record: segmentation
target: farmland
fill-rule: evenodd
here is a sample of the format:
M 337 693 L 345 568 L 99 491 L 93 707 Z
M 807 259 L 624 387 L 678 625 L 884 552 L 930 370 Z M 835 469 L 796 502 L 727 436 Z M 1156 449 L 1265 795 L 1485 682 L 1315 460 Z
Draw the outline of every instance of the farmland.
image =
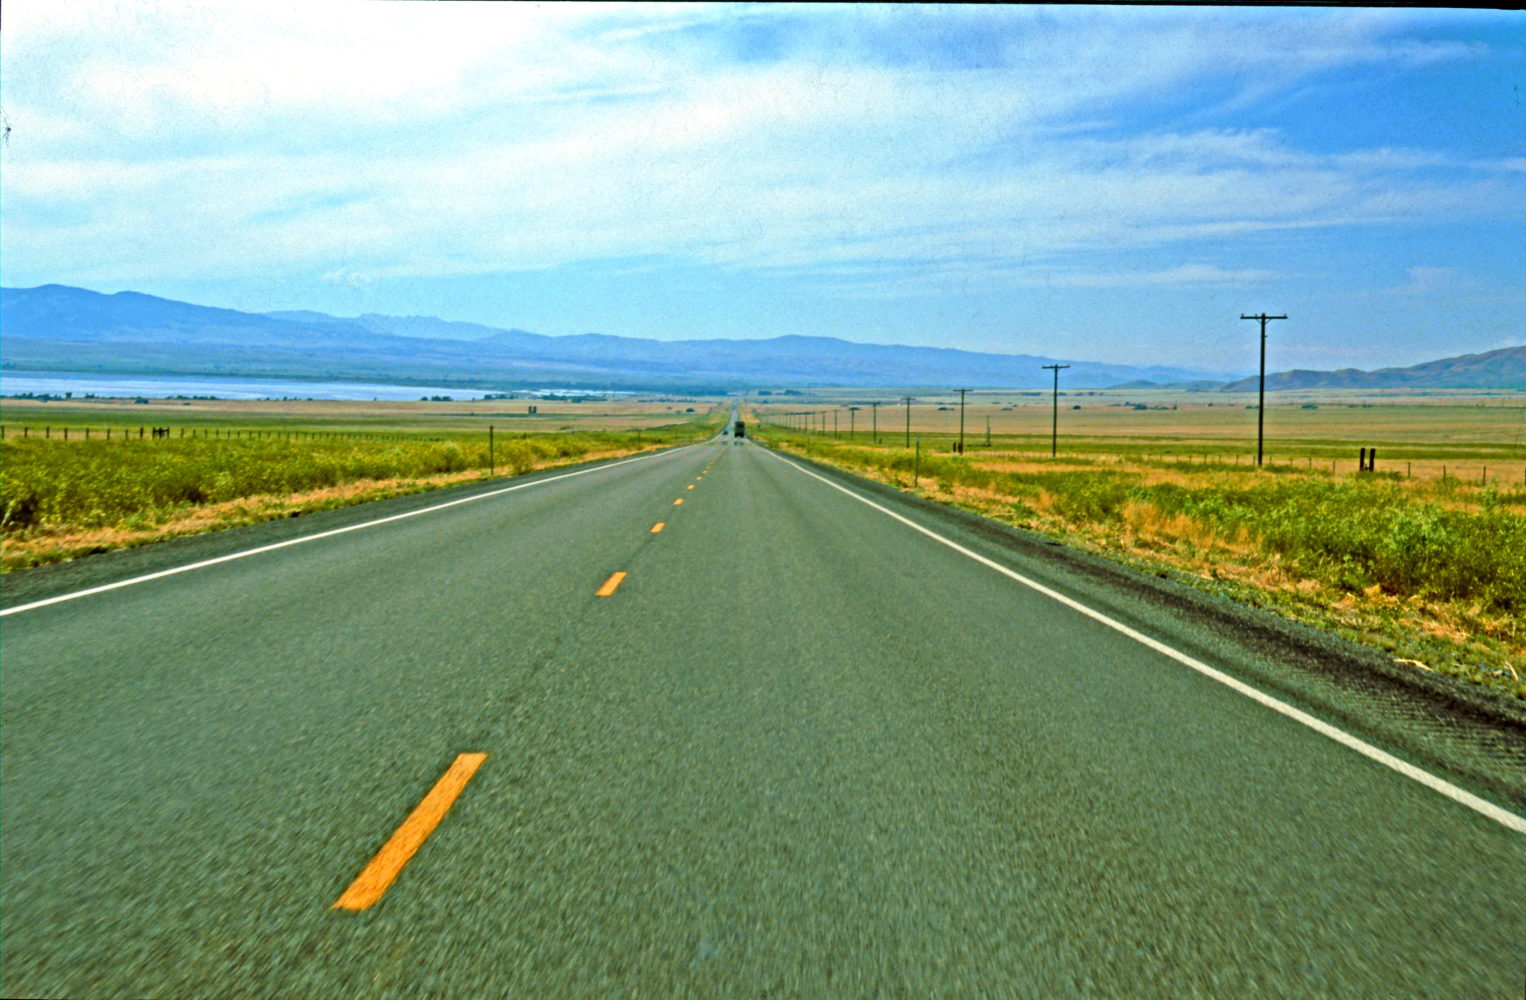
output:
M 1518 396 L 1306 396 L 1268 401 L 1265 466 L 1255 468 L 1256 413 L 1239 405 L 1207 405 L 1182 394 L 1116 392 L 1063 396 L 1056 456 L 1051 458 L 1052 399 L 1018 394 L 969 394 L 965 410 L 965 454 L 958 454 L 958 393 L 919 402 L 907 407 L 845 397 L 759 404 L 753 411 L 769 443 L 959 506 L 1282 612 L 1379 647 L 1419 668 L 1450 673 L 1526 697 L 1526 559 L 1526 407 Z M 1377 449 L 1376 471 L 1358 471 L 1362 448 Z
M 9 571 L 184 535 L 341 506 L 480 479 L 659 448 L 714 433 L 724 416 L 711 401 L 681 399 L 632 401 L 508 401 L 381 403 L 310 401 L 159 401 L 140 406 L 127 400 L 47 402 L 8 399 L 1 410 L 3 477 L 0 483 L 0 563 Z

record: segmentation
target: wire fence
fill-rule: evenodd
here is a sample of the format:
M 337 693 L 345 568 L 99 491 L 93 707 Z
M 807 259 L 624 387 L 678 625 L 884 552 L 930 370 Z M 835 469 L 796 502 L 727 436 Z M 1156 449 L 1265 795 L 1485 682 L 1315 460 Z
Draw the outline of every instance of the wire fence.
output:
M 299 441 L 339 440 L 356 441 L 438 441 L 446 438 L 437 434 L 430 436 L 412 434 L 345 431 L 322 431 L 291 429 L 269 429 L 137 426 L 77 427 L 27 424 L 19 426 L 0 425 L 0 440 L 31 439 L 65 442 L 112 440 L 121 441 L 183 439 L 218 440 L 276 440 Z
M 1058 455 L 1052 457 L 1048 448 L 1013 447 L 998 440 L 993 443 L 982 431 L 968 434 L 961 450 L 957 434 L 941 431 L 935 433 L 880 430 L 877 440 L 870 431 L 839 428 L 837 432 L 791 428 L 791 432 L 817 440 L 827 439 L 846 446 L 900 446 L 903 433 L 918 440 L 923 451 L 951 453 L 965 457 L 1051 465 L 1153 465 L 1168 469 L 1187 468 L 1253 471 L 1256 467 L 1254 454 L 1205 451 L 1188 448 L 1114 452 L 1086 449 L 1065 450 L 1063 441 Z M 1319 454 L 1266 451 L 1261 469 L 1274 474 L 1300 471 L 1338 476 L 1350 473 L 1365 473 L 1408 480 L 1437 481 L 1479 486 L 1526 487 L 1526 459 L 1485 460 L 1464 458 L 1406 457 L 1403 448 L 1356 447 L 1347 457 L 1332 456 L 1333 445 Z

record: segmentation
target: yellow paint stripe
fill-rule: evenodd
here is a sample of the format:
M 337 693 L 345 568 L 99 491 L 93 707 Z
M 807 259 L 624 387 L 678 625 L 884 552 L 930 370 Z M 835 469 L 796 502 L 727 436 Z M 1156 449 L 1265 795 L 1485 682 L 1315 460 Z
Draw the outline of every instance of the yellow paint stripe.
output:
M 486 757 L 484 753 L 462 753 L 340 897 L 331 908 L 361 911 L 377 902 L 450 809 L 455 800 Z
M 658 522 L 650 529 L 650 533 L 661 533 L 665 526 L 665 522 Z
M 682 505 L 683 501 L 682 497 L 674 500 L 673 505 Z
M 604 597 L 611 596 L 627 576 L 627 572 L 621 571 L 613 574 L 596 593 L 596 596 Z

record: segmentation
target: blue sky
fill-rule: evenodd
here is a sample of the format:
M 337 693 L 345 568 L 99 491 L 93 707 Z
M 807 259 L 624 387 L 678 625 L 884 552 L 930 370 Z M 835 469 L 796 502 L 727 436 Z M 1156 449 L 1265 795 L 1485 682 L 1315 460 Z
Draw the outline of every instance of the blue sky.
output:
M 1240 372 L 1255 369 L 1256 328 L 1241 312 L 1288 313 L 1271 331 L 1270 367 L 1385 367 L 1526 342 L 1526 16 L 1496 11 L 1146 7 L 95 3 L 7 0 L 0 47 L 0 99 L 11 132 L 0 161 L 0 276 L 8 287 L 57 282 L 108 291 L 128 289 L 238 309 L 423 314 L 564 335 L 591 331 L 668 339 L 802 334 Z

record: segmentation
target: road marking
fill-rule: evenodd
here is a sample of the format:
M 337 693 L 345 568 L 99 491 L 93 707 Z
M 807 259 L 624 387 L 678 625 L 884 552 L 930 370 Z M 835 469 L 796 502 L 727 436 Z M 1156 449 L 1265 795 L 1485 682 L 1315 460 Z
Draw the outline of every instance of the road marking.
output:
M 389 523 L 565 479 L 571 478 L 665 455 L 672 455 L 674 450 L 648 453 L 595 467 L 557 475 L 476 495 L 345 527 L 325 531 L 123 580 L 0 610 L 0 617 L 6 616 L 138 584 L 260 554 Z
M 603 597 L 611 596 L 616 590 L 627 575 L 625 571 L 620 571 L 613 574 L 596 593 L 596 596 Z
M 694 484 L 690 484 L 686 486 L 686 489 L 691 490 L 695 488 Z
M 662 532 L 665 526 L 665 522 L 658 522 L 650 529 L 650 533 L 658 533 Z
M 1504 809 L 1378 748 L 1293 706 L 1236 679 L 1133 628 L 971 550 L 833 481 L 765 448 L 765 453 L 791 467 L 894 519 L 937 542 L 1156 651 L 1317 732 L 1338 743 L 1487 817 L 1516 832 L 1526 834 L 1526 818 Z
M 330 908 L 357 911 L 366 909 L 378 901 L 414 854 L 437 826 L 486 757 L 484 753 L 462 753 L 351 884 Z
M 682 505 L 684 501 L 681 497 L 674 500 L 673 505 L 677 506 L 678 505 Z

